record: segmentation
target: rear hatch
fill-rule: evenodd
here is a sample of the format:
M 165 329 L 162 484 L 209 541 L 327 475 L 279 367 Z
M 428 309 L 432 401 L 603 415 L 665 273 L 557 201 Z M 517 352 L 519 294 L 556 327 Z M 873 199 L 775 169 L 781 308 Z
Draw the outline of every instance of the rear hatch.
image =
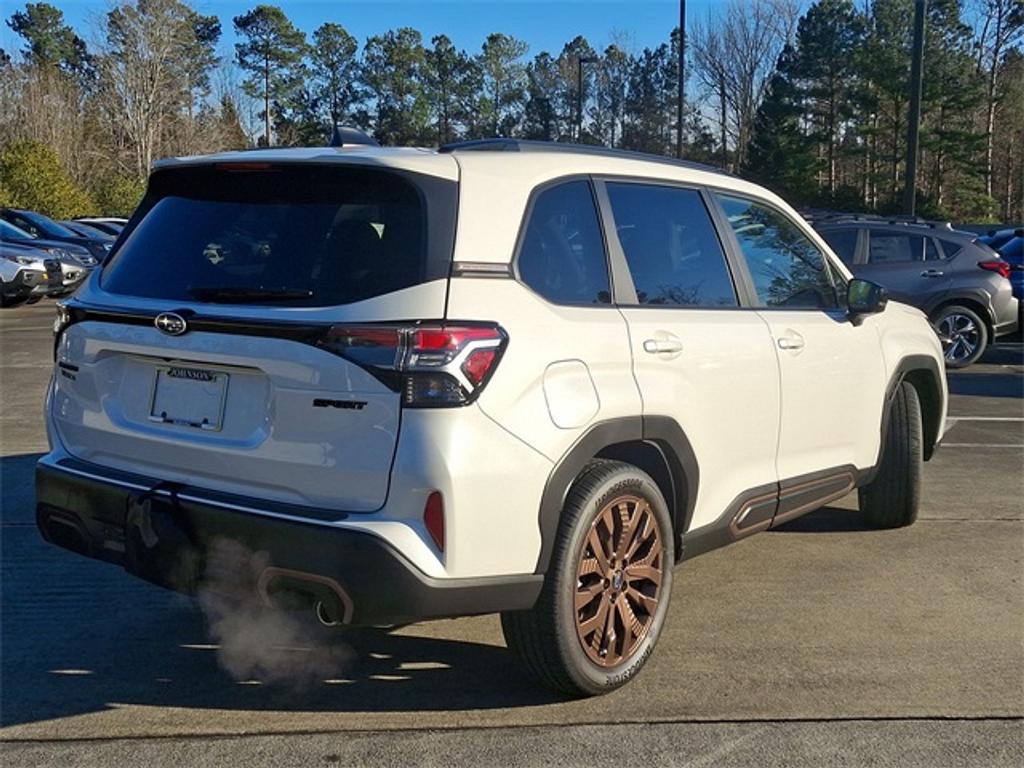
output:
M 101 275 L 90 281 L 67 307 L 64 330 L 57 344 L 57 371 L 52 413 L 57 434 L 68 452 L 82 460 L 155 478 L 250 497 L 345 511 L 372 511 L 384 505 L 401 420 L 402 388 L 375 368 L 374 333 L 351 333 L 349 329 L 387 327 L 387 322 L 443 318 L 454 231 L 456 188 L 454 167 L 440 166 L 438 175 L 361 165 L 238 161 L 173 167 L 154 172 L 147 195 Z M 378 356 L 395 355 L 397 346 L 384 339 Z M 354 352 L 332 340 L 362 345 Z

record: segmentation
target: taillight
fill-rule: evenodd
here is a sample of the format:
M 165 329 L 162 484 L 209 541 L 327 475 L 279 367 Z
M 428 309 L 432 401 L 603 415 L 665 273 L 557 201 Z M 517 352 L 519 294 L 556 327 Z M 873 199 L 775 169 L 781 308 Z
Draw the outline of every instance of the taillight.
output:
M 486 384 L 500 360 L 507 342 L 507 334 L 496 324 L 424 324 L 413 325 L 341 325 L 330 328 L 318 343 L 320 347 L 351 360 L 368 370 L 394 389 L 402 392 L 404 405 L 414 407 L 439 407 L 464 405 L 472 402 Z
M 990 260 L 988 261 L 983 261 L 978 263 L 978 266 L 986 270 L 995 272 L 999 274 L 1003 277 L 1009 279 L 1012 269 L 1011 263 L 1000 260 Z

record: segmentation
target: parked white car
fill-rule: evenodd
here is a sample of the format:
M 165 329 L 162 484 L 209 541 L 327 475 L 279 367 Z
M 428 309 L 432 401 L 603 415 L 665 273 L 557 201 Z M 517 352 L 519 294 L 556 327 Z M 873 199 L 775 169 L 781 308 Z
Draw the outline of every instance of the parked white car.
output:
M 860 488 L 860 509 L 873 527 L 908 526 L 917 514 L 922 463 L 943 437 L 947 392 L 940 342 L 921 311 L 887 299 L 879 287 L 853 278 L 820 237 L 782 200 L 761 187 L 703 166 L 595 148 L 494 139 L 431 150 L 370 147 L 252 151 L 164 161 L 153 171 L 145 200 L 107 262 L 60 311 L 54 375 L 46 406 L 50 450 L 37 465 L 38 524 L 47 540 L 120 565 L 142 578 L 189 593 L 204 588 L 208 555 L 217 540 L 231 539 L 253 554 L 237 571 L 271 605 L 306 603 L 328 624 L 381 624 L 500 611 L 508 646 L 544 684 L 570 693 L 601 694 L 625 683 L 645 664 L 662 630 L 677 564 L 781 524 Z

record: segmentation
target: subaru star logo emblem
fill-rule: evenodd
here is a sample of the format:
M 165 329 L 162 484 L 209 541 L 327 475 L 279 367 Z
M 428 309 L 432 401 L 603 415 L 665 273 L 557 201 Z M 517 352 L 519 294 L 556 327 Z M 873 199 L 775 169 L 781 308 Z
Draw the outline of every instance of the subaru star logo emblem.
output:
M 161 313 L 155 318 L 154 323 L 156 328 L 165 333 L 174 336 L 183 335 L 187 330 L 187 324 L 184 318 L 177 314 L 173 313 Z

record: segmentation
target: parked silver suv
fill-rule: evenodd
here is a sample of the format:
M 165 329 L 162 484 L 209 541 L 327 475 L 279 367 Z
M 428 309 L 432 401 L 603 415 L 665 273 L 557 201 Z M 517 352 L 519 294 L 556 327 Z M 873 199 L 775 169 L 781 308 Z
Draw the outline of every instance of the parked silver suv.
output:
M 856 216 L 817 219 L 813 225 L 856 276 L 883 285 L 894 299 L 916 306 L 926 313 L 942 339 L 946 364 L 950 368 L 966 367 L 979 359 L 987 346 L 997 337 L 1015 332 L 1018 326 L 1018 301 L 1013 295 L 1010 280 L 1011 266 L 973 233 L 954 230 L 947 225 Z

